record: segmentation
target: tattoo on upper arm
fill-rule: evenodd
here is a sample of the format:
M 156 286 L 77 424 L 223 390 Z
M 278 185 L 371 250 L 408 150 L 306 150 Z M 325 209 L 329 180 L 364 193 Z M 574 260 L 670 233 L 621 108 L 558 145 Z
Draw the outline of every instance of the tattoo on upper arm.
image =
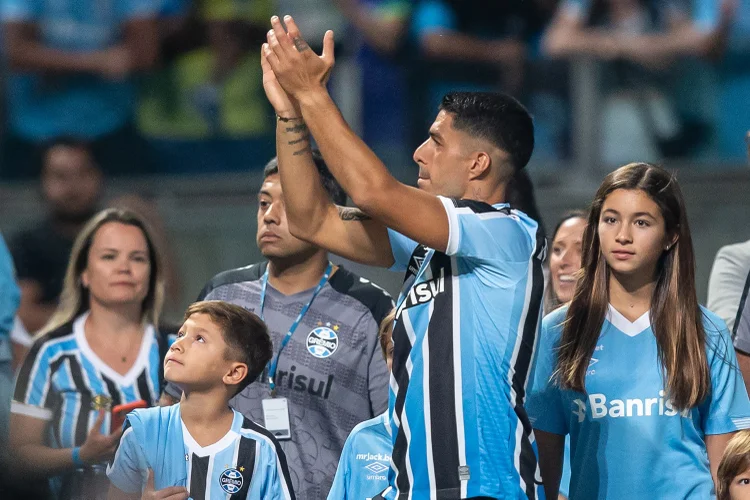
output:
M 344 221 L 358 221 L 371 220 L 371 217 L 366 214 L 357 208 L 351 207 L 345 207 L 339 206 L 338 208 L 340 219 Z

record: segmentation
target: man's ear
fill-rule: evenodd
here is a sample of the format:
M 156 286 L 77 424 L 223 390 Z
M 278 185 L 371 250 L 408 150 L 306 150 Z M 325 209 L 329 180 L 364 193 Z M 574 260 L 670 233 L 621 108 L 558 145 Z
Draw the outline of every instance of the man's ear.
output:
M 471 161 L 473 162 L 469 168 L 469 181 L 486 177 L 490 171 L 492 164 L 492 159 L 489 153 L 480 151 L 472 154 Z
M 248 375 L 248 367 L 245 363 L 237 362 L 233 362 L 230 367 L 226 374 L 224 375 L 223 380 L 224 384 L 229 385 L 237 385 L 241 383 Z

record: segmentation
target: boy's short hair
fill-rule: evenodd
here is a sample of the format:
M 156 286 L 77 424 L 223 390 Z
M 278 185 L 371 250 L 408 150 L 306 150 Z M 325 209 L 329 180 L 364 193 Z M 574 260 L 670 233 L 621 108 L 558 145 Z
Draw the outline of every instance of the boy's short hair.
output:
M 245 378 L 238 384 L 235 395 L 243 390 L 260 376 L 273 355 L 273 346 L 265 323 L 256 315 L 242 307 L 223 301 L 214 300 L 197 302 L 189 306 L 184 317 L 184 321 L 194 314 L 206 314 L 216 324 L 221 328 L 223 338 L 227 345 L 225 359 L 242 362 L 248 366 L 248 372 Z
M 729 489 L 731 484 L 735 478 L 750 468 L 750 430 L 743 430 L 734 435 L 726 446 L 724 453 L 717 472 L 717 500 L 730 500 Z
M 393 349 L 392 338 L 393 328 L 395 321 L 396 309 L 394 308 L 381 322 L 379 326 L 379 341 L 384 360 L 388 360 L 390 352 L 391 358 Z

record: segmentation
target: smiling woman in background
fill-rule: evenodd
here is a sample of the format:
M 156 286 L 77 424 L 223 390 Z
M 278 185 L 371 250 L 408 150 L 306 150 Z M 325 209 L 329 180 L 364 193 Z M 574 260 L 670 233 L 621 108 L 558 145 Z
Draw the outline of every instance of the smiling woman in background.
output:
M 161 363 L 166 347 L 152 325 L 157 324 L 162 302 L 163 288 L 158 254 L 144 222 L 130 211 L 110 209 L 99 213 L 84 227 L 75 242 L 67 270 L 60 306 L 34 343 L 19 373 L 12 405 L 11 439 L 18 475 L 28 484 L 30 478 L 51 478 L 50 487 L 55 497 L 62 499 L 82 498 L 93 499 L 106 494 L 108 484 L 101 465 L 114 453 L 122 430 L 112 427 L 110 410 L 118 405 L 142 400 L 150 407 L 158 398 L 163 377 Z
M 581 210 L 574 210 L 565 214 L 556 226 L 551 239 L 551 249 L 549 259 L 549 268 L 550 282 L 546 292 L 545 303 L 545 313 L 549 313 L 566 303 L 572 300 L 581 264 L 581 249 L 583 233 L 586 226 L 586 212 Z

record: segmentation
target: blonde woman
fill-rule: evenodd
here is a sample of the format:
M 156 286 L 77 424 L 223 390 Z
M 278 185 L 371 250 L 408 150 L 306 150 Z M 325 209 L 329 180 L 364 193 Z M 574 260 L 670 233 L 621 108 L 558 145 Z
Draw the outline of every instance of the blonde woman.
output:
M 94 498 L 108 489 L 96 487 L 98 481 L 107 482 L 100 465 L 112 457 L 122 430 L 112 427 L 110 410 L 117 405 L 143 400 L 150 406 L 158 399 L 162 382 L 162 361 L 166 347 L 155 329 L 162 304 L 163 288 L 158 252 L 143 221 L 132 212 L 110 208 L 99 213 L 83 228 L 74 245 L 66 274 L 60 306 L 36 339 L 18 375 L 11 412 L 11 442 L 19 475 L 29 485 L 29 478 L 55 478 L 50 484 L 52 495 L 62 498 Z

